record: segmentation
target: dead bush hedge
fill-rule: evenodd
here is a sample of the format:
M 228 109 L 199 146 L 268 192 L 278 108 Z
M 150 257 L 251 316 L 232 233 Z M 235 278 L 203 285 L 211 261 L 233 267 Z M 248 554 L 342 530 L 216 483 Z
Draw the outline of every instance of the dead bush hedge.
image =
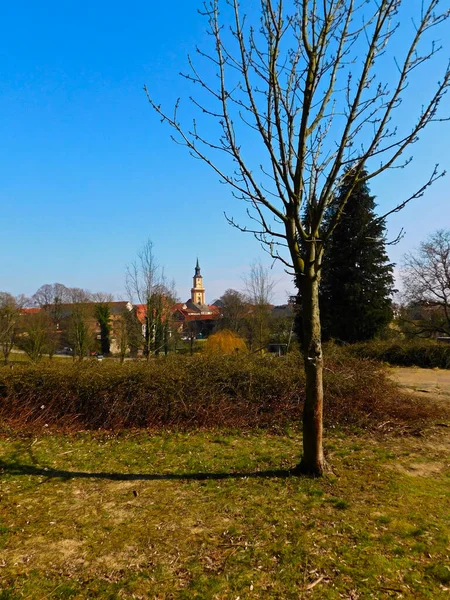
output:
M 300 423 L 305 390 L 302 360 L 297 354 L 278 358 L 269 356 L 171 356 L 144 362 L 127 362 L 123 364 L 114 361 L 75 363 L 16 364 L 14 368 L 0 367 L 0 418 L 2 423 L 24 430 L 45 426 L 75 430 L 87 429 L 158 428 L 184 429 L 203 428 L 280 428 Z M 428 410 L 417 413 L 412 405 L 405 411 L 405 399 L 398 394 L 398 389 L 388 378 L 382 366 L 372 361 L 331 354 L 326 360 L 325 379 L 325 421 L 327 425 L 353 425 L 374 427 L 384 419 L 410 420 L 429 418 L 436 415 Z
M 346 351 L 356 357 L 367 358 L 384 362 L 392 365 L 409 367 L 414 366 L 424 368 L 431 368 L 450 369 L 450 344 L 439 342 L 434 340 L 418 339 L 413 340 L 388 341 L 372 341 L 350 345 L 346 347 Z

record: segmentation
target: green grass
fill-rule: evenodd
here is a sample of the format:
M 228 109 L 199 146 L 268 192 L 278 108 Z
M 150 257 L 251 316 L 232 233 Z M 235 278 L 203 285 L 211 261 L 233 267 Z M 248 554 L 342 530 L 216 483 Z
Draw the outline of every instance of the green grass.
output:
M 53 355 L 51 359 L 46 354 L 36 363 L 42 365 L 58 363 L 73 363 L 72 357 L 69 356 Z M 26 363 L 32 365 L 33 363 L 29 357 L 25 352 L 19 351 L 21 352 L 13 352 L 9 355 L 8 364 L 9 366 L 17 364 L 22 364 Z M 3 355 L 0 355 L 0 366 L 3 365 L 3 361 L 4 359 Z M 2 600 L 2 598 L 0 594 L 0 600 Z
M 218 598 L 326 598 L 447 598 L 449 593 L 450 481 L 448 434 L 433 430 L 426 438 L 357 436 L 338 430 L 327 434 L 327 452 L 334 474 L 318 480 L 290 477 L 288 471 L 298 460 L 301 438 L 294 430 L 284 436 L 265 433 L 218 432 L 149 434 L 145 433 L 54 435 L 26 438 L 16 435 L 0 437 L 0 600 L 23 598 Z

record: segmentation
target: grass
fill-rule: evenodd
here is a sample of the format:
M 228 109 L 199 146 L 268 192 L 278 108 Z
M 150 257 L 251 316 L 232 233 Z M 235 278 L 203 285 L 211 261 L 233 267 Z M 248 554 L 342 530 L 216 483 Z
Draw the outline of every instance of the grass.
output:
M 0 437 L 0 468 L 2 472 L 0 506 L 0 600 L 23 598 L 181 598 L 222 599 L 273 598 L 284 599 L 447 598 L 450 590 L 449 538 L 450 534 L 450 442 L 447 430 L 435 427 L 423 438 L 354 434 L 338 429 L 327 431 L 326 449 L 334 474 L 318 480 L 292 477 L 287 470 L 297 462 L 302 437 L 294 428 L 281 436 L 264 432 L 213 431 L 154 434 L 144 432 L 55 434 L 28 437 L 11 432 Z
M 24 363 L 32 365 L 33 363 L 30 358 L 25 352 L 21 351 L 14 351 L 10 353 L 8 360 L 8 366 L 19 364 L 23 365 Z M 58 363 L 73 362 L 72 357 L 70 356 L 53 355 L 51 359 L 45 354 L 41 359 L 38 364 L 50 364 Z M 4 360 L 4 356 L 0 354 L 0 365 L 3 365 Z

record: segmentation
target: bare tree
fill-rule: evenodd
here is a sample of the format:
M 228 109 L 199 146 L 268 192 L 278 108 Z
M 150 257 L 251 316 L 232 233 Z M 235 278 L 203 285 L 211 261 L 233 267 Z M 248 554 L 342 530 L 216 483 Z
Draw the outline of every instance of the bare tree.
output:
M 133 359 L 137 356 L 138 350 L 142 344 L 142 326 L 137 317 L 135 308 L 134 307 L 130 310 L 127 306 L 121 312 L 118 318 L 113 321 L 113 332 L 118 345 L 120 361 L 123 364 L 128 352 Z
M 93 301 L 94 295 L 89 291 L 82 288 L 73 287 L 68 289 L 68 296 L 67 296 L 69 304 L 85 304 Z
M 404 261 L 403 277 L 404 297 L 409 306 L 408 315 L 405 320 L 414 326 L 415 333 L 422 336 L 430 336 L 438 333 L 450 336 L 450 230 L 438 230 L 421 243 L 416 253 L 410 253 L 405 256 Z
M 168 285 L 161 283 L 152 296 L 150 300 L 152 310 L 151 317 L 149 321 L 152 333 L 151 338 L 151 348 L 154 352 L 158 356 L 162 350 L 166 356 L 168 355 L 171 335 L 171 329 L 173 318 L 172 309 L 177 300 L 174 284 Z
M 242 333 L 245 326 L 245 319 L 248 314 L 248 308 L 247 299 L 243 293 L 233 289 L 227 289 L 220 299 L 223 304 L 222 314 L 222 318 L 219 324 L 220 329 L 228 329 L 238 334 Z
M 33 304 L 45 310 L 50 314 L 56 329 L 59 329 L 61 321 L 63 317 L 63 312 L 62 305 L 70 301 L 70 289 L 64 285 L 59 283 L 55 283 L 53 284 L 45 284 L 38 289 L 32 297 Z
M 271 275 L 269 267 L 264 267 L 260 261 L 254 261 L 250 267 L 250 272 L 244 276 L 244 283 L 245 289 L 248 299 L 252 304 L 268 306 L 273 302 L 274 290 L 276 283 Z
M 136 260 L 127 267 L 126 276 L 126 289 L 131 302 L 135 303 L 136 301 L 144 307 L 144 318 L 145 322 L 143 330 L 144 346 L 144 354 L 148 359 L 153 351 L 159 353 L 162 348 L 167 349 L 169 330 L 169 323 L 171 316 L 171 309 L 176 300 L 175 283 L 167 281 L 162 267 L 158 264 L 153 251 L 153 244 L 149 239 L 139 252 Z
M 137 255 L 137 257 L 131 264 L 127 266 L 126 273 L 126 288 L 129 298 L 134 303 L 146 304 L 147 299 L 152 293 L 155 287 L 159 282 L 160 267 L 155 257 L 151 240 L 147 240 Z
M 23 307 L 25 298 L 21 297 L 15 297 L 7 292 L 0 292 L 0 345 L 3 355 L 5 365 L 8 364 L 9 357 L 15 343 L 19 327 L 20 315 L 20 309 Z
M 36 313 L 22 315 L 22 321 L 21 334 L 18 338 L 17 342 L 19 347 L 26 353 L 33 362 L 38 362 L 42 357 L 44 353 L 48 353 L 51 358 L 53 356 L 55 343 L 53 325 L 51 317 L 46 311 L 41 310 Z
M 52 284 L 45 284 L 40 287 L 32 297 L 33 303 L 41 308 L 50 306 L 56 303 L 61 303 L 68 302 L 70 297 L 70 290 L 65 285 L 58 283 Z
M 160 269 L 155 257 L 151 240 L 147 240 L 142 249 L 138 252 L 137 259 L 127 266 L 125 283 L 127 292 L 130 300 L 133 304 L 138 303 L 145 306 L 145 321 L 143 329 L 144 347 L 144 355 L 148 358 L 151 352 L 151 326 L 150 322 L 152 310 L 152 306 L 151 299 L 159 285 Z
M 246 202 L 251 225 L 245 226 L 229 217 L 230 223 L 243 231 L 252 232 L 294 276 L 302 301 L 304 362 L 306 374 L 306 398 L 303 417 L 303 455 L 297 472 L 321 475 L 325 467 L 322 439 L 323 388 L 322 379 L 323 364 L 318 294 L 325 245 L 336 225 L 355 186 L 376 177 L 387 170 L 406 166 L 412 160 L 404 154 L 417 140 L 425 127 L 437 119 L 439 105 L 449 85 L 450 71 L 447 64 L 439 82 L 429 88 L 428 99 L 403 111 L 402 104 L 413 76 L 420 76 L 441 47 L 430 38 L 430 30 L 446 22 L 450 9 L 439 10 L 439 0 L 425 0 L 415 3 L 399 0 L 289 0 L 260 0 L 260 9 L 252 12 L 250 0 L 207 0 L 202 13 L 207 20 L 213 48 L 210 52 L 197 49 L 198 61 L 206 63 L 205 75 L 190 57 L 190 71 L 184 76 L 198 88 L 198 96 L 191 99 L 199 115 L 190 128 L 183 128 L 178 113 L 179 101 L 172 114 L 165 112 L 145 90 L 152 107 L 175 131 L 175 139 L 214 170 L 223 182 L 228 184 L 236 197 Z M 419 189 L 393 206 L 382 218 L 399 211 L 411 200 L 420 196 L 442 174 L 436 166 Z M 347 186 L 347 195 L 337 195 L 345 175 Z M 324 221 L 324 216 L 333 205 L 333 218 Z M 402 111 L 402 119 L 397 128 L 393 120 Z M 249 7 L 249 15 L 241 14 L 241 5 Z M 402 39 L 393 41 L 402 24 Z M 257 12 L 257 23 L 251 26 L 252 13 Z
M 128 310 L 124 309 L 120 315 L 119 319 L 114 323 L 114 334 L 118 342 L 120 361 L 122 363 L 124 362 L 126 355 L 129 350 L 130 342 L 129 338 L 128 321 Z
M 93 347 L 94 341 L 94 334 L 89 325 L 89 319 L 90 315 L 86 303 L 74 303 L 68 318 L 68 328 L 67 333 L 69 342 L 72 346 L 74 361 L 77 357 L 80 362 L 88 355 L 89 350 Z
M 247 319 L 248 323 L 250 348 L 252 351 L 261 352 L 267 348 L 270 334 L 269 325 L 271 309 L 271 305 L 273 298 L 275 283 L 270 273 L 270 269 L 262 265 L 261 262 L 256 261 L 251 264 L 250 273 L 244 277 L 244 284 L 248 302 L 250 306 Z
M 94 347 L 95 341 L 93 308 L 91 303 L 92 295 L 89 291 L 79 288 L 68 288 L 69 292 L 69 302 L 63 307 L 65 316 L 64 321 L 64 325 L 69 343 L 73 351 L 73 358 L 82 361 Z

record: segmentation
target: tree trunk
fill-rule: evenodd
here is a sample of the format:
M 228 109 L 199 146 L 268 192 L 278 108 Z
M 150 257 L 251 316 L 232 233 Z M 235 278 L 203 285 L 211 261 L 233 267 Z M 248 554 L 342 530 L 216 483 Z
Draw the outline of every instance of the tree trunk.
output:
M 295 470 L 299 473 L 314 476 L 321 476 L 327 468 L 323 452 L 323 360 L 321 340 L 321 333 L 319 303 L 319 281 L 320 277 L 316 272 L 316 267 L 311 260 L 311 271 L 301 276 L 300 288 L 302 300 L 303 340 L 303 354 L 305 367 L 306 385 L 306 395 L 303 414 L 303 455 L 301 461 Z
M 9 343 L 5 343 L 2 345 L 2 349 L 4 360 L 4 364 L 5 366 L 8 365 L 9 361 L 9 357 L 12 349 L 12 345 L 8 344 Z

